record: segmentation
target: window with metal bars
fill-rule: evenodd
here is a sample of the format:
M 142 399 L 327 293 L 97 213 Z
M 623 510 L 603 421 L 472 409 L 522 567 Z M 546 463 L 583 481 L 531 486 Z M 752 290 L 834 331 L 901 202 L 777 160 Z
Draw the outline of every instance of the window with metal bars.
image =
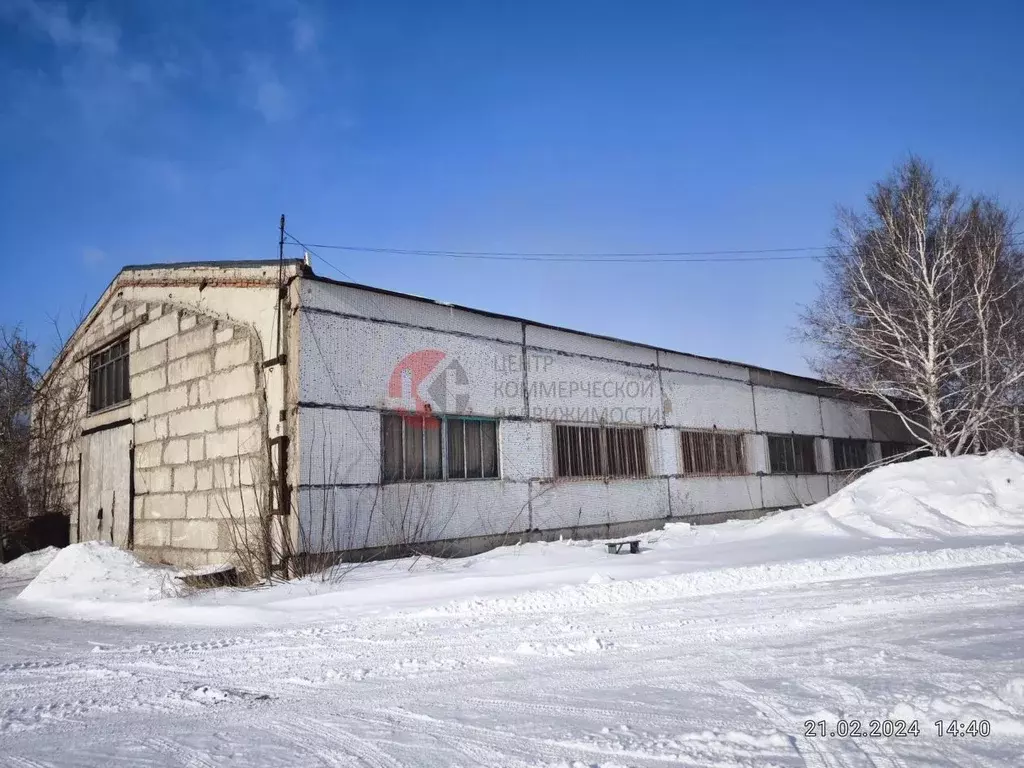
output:
M 904 461 L 920 458 L 926 454 L 922 451 L 918 450 L 921 447 L 912 443 L 893 441 L 880 442 L 881 456 L 883 460 Z
M 797 435 L 768 435 L 769 465 L 771 473 L 792 474 L 817 473 L 817 465 L 815 452 L 814 437 Z
M 744 453 L 744 435 L 737 433 L 710 431 L 687 431 L 682 431 L 682 455 L 683 473 L 690 475 L 734 475 L 747 473 Z
M 559 477 L 642 477 L 648 475 L 647 447 L 643 428 L 560 425 L 555 425 L 554 432 L 555 462 L 555 474 Z
M 866 440 L 833 438 L 831 441 L 833 457 L 833 466 L 835 471 L 845 471 L 863 468 L 868 464 L 868 445 Z
M 497 422 L 493 420 L 467 418 L 445 417 L 444 421 L 447 438 L 447 453 L 446 458 L 447 478 L 452 479 L 493 478 L 498 477 L 497 443 Z
M 498 472 L 497 420 L 413 414 L 382 414 L 382 478 L 385 483 L 412 481 L 454 479 L 497 478 Z
M 126 402 L 130 399 L 128 356 L 129 352 L 128 336 L 121 339 L 91 355 L 89 361 L 89 412 L 96 412 Z

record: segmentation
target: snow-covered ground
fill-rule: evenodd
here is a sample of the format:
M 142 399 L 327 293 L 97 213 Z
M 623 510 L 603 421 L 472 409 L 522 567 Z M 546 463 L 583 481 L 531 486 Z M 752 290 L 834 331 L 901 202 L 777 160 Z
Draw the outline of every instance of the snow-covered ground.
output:
M 309 579 L 258 590 L 215 590 L 175 597 L 174 575 L 99 544 L 80 545 L 0 567 L 0 764 L 26 766 L 219 765 L 270 766 L 1017 766 L 1024 759 L 1024 460 L 1003 452 L 986 458 L 928 459 L 876 471 L 820 505 L 756 521 L 698 528 L 676 525 L 645 537 L 641 554 L 609 556 L 601 543 L 565 542 L 509 547 L 466 560 L 408 560 L 360 566 L 333 580 Z M 828 736 L 838 721 L 918 721 L 921 735 L 889 738 Z M 991 735 L 937 736 L 934 721 L 987 721 Z M 807 721 L 826 721 L 825 736 L 805 736 Z

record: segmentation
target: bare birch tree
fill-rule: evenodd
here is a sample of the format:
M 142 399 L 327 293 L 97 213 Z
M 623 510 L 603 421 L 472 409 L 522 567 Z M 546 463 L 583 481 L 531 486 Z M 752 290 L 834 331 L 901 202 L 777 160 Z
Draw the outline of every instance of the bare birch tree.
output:
M 1024 387 L 1024 256 L 1014 243 L 1013 218 L 995 202 L 983 197 L 965 197 L 955 188 L 937 178 L 929 166 L 913 157 L 872 190 L 865 214 L 841 210 L 834 245 L 826 262 L 826 278 L 819 300 L 803 314 L 802 335 L 817 348 L 810 362 L 820 376 L 867 397 L 898 416 L 907 428 L 936 455 L 957 455 L 1011 444 L 1015 432 L 1012 426 Z

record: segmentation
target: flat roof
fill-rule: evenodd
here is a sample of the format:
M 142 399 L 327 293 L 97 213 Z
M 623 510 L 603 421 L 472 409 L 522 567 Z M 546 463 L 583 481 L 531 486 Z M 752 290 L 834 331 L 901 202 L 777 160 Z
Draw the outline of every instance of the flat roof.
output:
M 194 268 L 210 267 L 215 268 L 242 268 L 277 267 L 281 265 L 281 259 L 263 259 L 261 260 L 211 260 L 179 262 L 156 263 L 136 265 L 126 265 L 121 268 L 114 280 L 122 273 L 128 271 L 139 271 L 163 269 Z M 284 265 L 289 266 L 304 265 L 304 261 L 300 259 L 283 259 Z
M 813 386 L 826 388 L 840 392 L 845 391 L 840 386 L 820 379 L 726 359 L 695 354 L 620 338 L 542 322 L 521 317 L 494 312 L 359 283 L 339 280 L 316 274 L 312 267 L 301 259 L 284 259 L 284 266 L 299 266 L 303 277 L 317 281 L 459 310 L 488 317 L 522 323 L 553 330 L 668 353 L 719 364 L 738 366 L 770 376 L 778 376 L 801 381 Z M 111 284 L 125 272 L 165 269 L 214 268 L 238 268 L 279 267 L 282 262 L 277 259 L 257 260 L 213 260 L 127 265 L 118 272 Z
M 305 265 L 304 277 L 318 281 L 416 301 L 442 307 L 455 309 L 493 318 L 528 324 L 534 326 L 647 349 L 674 354 L 696 359 L 720 364 L 738 366 L 773 376 L 782 376 L 838 391 L 844 391 L 839 385 L 815 378 L 726 359 L 700 355 L 596 333 L 546 323 L 512 315 L 503 314 L 387 289 L 317 275 L 309 265 Z

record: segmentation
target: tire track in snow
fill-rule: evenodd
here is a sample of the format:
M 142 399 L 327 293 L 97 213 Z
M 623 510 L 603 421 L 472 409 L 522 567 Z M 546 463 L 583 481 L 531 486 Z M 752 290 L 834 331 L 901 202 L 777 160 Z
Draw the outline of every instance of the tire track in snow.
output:
M 417 733 L 430 733 L 448 748 L 460 752 L 475 760 L 487 760 L 487 763 L 472 763 L 502 767 L 508 765 L 511 756 L 527 764 L 536 765 L 539 758 L 570 760 L 580 757 L 577 751 L 556 743 L 512 731 L 501 731 L 461 722 L 457 722 L 399 708 L 389 708 L 378 713 L 386 719 L 379 722 L 394 724 L 404 722 L 406 728 L 413 724 Z
M 235 637 L 196 642 L 168 643 L 152 643 L 114 650 L 107 648 L 99 649 L 94 653 L 110 653 L 114 652 L 127 653 L 134 653 L 146 655 L 204 655 L 214 651 L 231 648 L 241 645 L 250 645 L 256 642 L 255 638 L 239 637 Z
M 484 674 L 489 663 L 476 664 L 470 661 L 448 666 L 438 663 L 437 651 L 442 648 L 450 654 L 464 649 L 452 647 L 449 636 L 436 636 L 427 642 L 403 635 L 350 638 L 358 646 L 377 649 L 381 652 L 365 659 L 371 669 L 380 668 L 386 672 L 377 679 L 391 681 L 385 686 L 403 698 L 432 691 L 439 676 L 477 682 L 500 679 L 506 673 L 500 668 L 494 668 L 492 674 Z M 251 662 L 239 658 L 234 650 L 241 645 L 264 651 L 271 646 L 265 639 L 280 641 L 279 633 L 268 633 L 269 637 L 243 638 L 244 643 L 234 642 L 229 638 L 189 643 L 160 643 L 119 649 L 119 656 L 107 649 L 89 655 L 90 661 L 99 655 L 106 661 L 131 659 L 140 648 L 160 650 L 161 665 L 145 665 L 144 684 L 153 685 L 160 679 L 176 683 L 181 681 L 181 662 L 189 658 L 204 662 L 205 671 L 195 670 L 195 684 L 214 682 L 233 684 L 234 666 L 249 667 Z M 664 648 L 670 650 L 680 642 L 695 643 L 694 638 L 713 634 L 721 641 L 719 627 L 731 641 L 777 633 L 777 628 L 802 612 L 798 607 L 760 616 L 749 628 L 724 621 L 720 616 L 667 622 L 664 629 L 652 633 L 647 622 L 634 626 L 617 624 L 623 612 L 626 616 L 635 611 L 625 611 L 602 617 L 601 624 L 616 625 L 612 638 L 624 633 L 627 639 L 641 628 L 646 647 L 629 648 L 622 642 L 601 652 L 647 657 Z M 545 670 L 545 677 L 559 676 L 562 693 L 581 691 L 599 684 L 650 684 L 662 686 L 671 679 L 679 690 L 687 687 L 688 675 L 701 672 L 702 661 L 676 662 L 674 674 L 662 673 L 649 677 L 630 672 L 623 674 L 603 672 L 600 681 L 584 676 L 558 674 L 566 666 L 562 660 L 536 658 L 518 658 L 517 663 L 527 662 L 532 671 Z M 45 677 L 48 669 L 72 670 L 83 675 L 99 673 L 118 674 L 118 666 L 84 667 L 76 662 L 60 661 L 39 661 L 3 665 L 10 672 Z M 565 626 L 572 627 L 571 637 L 603 635 L 608 628 L 592 624 L 586 632 L 586 625 L 549 625 L 538 623 L 531 626 L 544 631 L 529 637 L 536 642 L 570 640 L 558 630 Z M 396 668 L 393 653 L 397 647 L 406 648 L 414 645 L 431 664 L 420 665 L 414 669 Z M 59 711 L 66 701 L 42 704 L 51 714 L 32 723 L 21 721 L 21 727 L 43 727 L 45 719 L 85 716 L 90 712 L 81 709 L 73 713 Z M 491 649 L 510 650 L 488 640 L 488 632 L 459 636 L 462 646 L 479 646 L 482 640 Z M 130 709 L 160 708 L 160 696 L 155 692 L 147 700 L 135 700 Z M 123 691 L 119 689 L 117 701 L 103 702 L 102 710 L 125 709 Z M 236 663 L 209 665 L 207 655 L 195 653 L 205 647 L 209 653 Z M 757 667 L 748 665 L 738 669 L 733 663 L 729 672 L 745 677 L 751 676 Z M 949 594 L 933 595 L 934 600 L 944 602 L 963 591 L 952 590 Z M 508 628 L 497 624 L 488 629 L 490 635 L 502 635 Z M 304 643 L 291 650 L 300 656 L 309 650 Z M 520 694 L 531 694 L 530 686 L 512 686 Z M 847 606 L 841 606 L 846 620 L 853 619 Z M 341 645 L 351 645 L 348 638 L 338 638 Z M 882 601 L 882 608 L 889 611 L 893 606 Z M 374 633 L 378 627 L 369 626 L 366 631 Z M 866 605 L 869 614 L 873 609 L 870 601 Z M 801 633 L 809 630 L 805 620 Z M 272 665 L 268 672 L 280 674 Z M 137 676 L 141 669 L 133 665 Z
M 584 706 L 582 702 L 587 701 L 574 695 L 561 701 L 550 702 L 470 697 L 464 702 L 486 706 L 497 712 L 531 714 L 547 716 L 572 715 L 598 721 L 603 718 L 606 723 L 621 724 L 642 721 L 646 727 L 652 727 L 656 724 L 663 729 L 671 729 L 683 726 L 698 728 L 709 725 L 722 730 L 735 729 L 737 724 L 733 721 L 704 717 L 696 719 L 674 714 L 667 710 L 659 712 L 651 712 L 646 706 L 642 709 L 610 709 L 600 706 Z M 681 700 L 688 700 L 686 694 L 695 693 L 696 689 L 679 690 Z M 552 693 L 546 693 L 549 698 L 558 698 Z
M 362 721 L 386 726 L 391 729 L 399 728 L 409 732 L 410 721 L 417 726 L 414 732 L 422 736 L 426 729 L 418 727 L 425 718 L 433 726 L 444 723 L 440 728 L 433 728 L 453 737 L 452 741 L 442 741 L 436 733 L 430 735 L 431 742 L 439 745 L 445 751 L 458 752 L 473 760 L 472 765 L 491 765 L 502 766 L 508 763 L 509 754 L 507 749 L 497 749 L 487 740 L 469 739 L 457 731 L 458 725 L 432 717 L 407 713 L 402 709 L 402 717 L 396 716 L 394 708 L 373 713 L 360 713 L 358 716 Z
M 572 663 L 569 674 L 565 674 L 565 661 L 538 657 L 516 657 L 516 665 L 526 663 L 532 675 L 539 673 L 546 679 L 559 679 L 559 687 L 564 693 L 613 684 L 649 684 L 660 687 L 672 680 L 680 690 L 696 676 L 707 676 L 704 658 L 675 659 L 673 672 L 659 672 L 652 676 L 638 675 L 633 665 L 636 659 L 648 658 L 656 663 L 660 657 L 674 654 L 679 643 L 698 644 L 696 638 L 708 636 L 708 627 L 723 626 L 724 632 L 713 631 L 717 641 L 749 640 L 764 636 L 791 633 L 785 627 L 794 617 L 810 613 L 822 616 L 812 621 L 802 620 L 796 635 L 835 629 L 835 619 L 828 612 L 840 610 L 839 620 L 846 622 L 875 621 L 878 615 L 887 615 L 897 606 L 906 613 L 908 608 L 900 601 L 859 600 L 855 612 L 847 605 L 803 609 L 799 606 L 760 617 L 748 627 L 731 625 L 717 617 L 672 623 L 666 631 L 645 634 L 646 647 L 629 648 L 621 642 L 603 653 L 629 654 L 628 671 L 620 675 L 614 669 L 602 671 L 600 679 L 577 675 L 578 666 Z M 485 657 L 475 661 L 470 657 L 456 666 L 437 665 L 437 654 L 441 649 L 450 656 L 485 647 L 499 652 L 512 650 L 491 641 L 491 636 L 507 634 L 511 629 L 499 623 L 490 625 L 487 630 L 458 636 L 459 644 L 454 646 L 448 633 L 417 644 L 421 656 L 436 663 L 403 670 L 395 666 L 394 649 L 377 637 L 372 645 L 380 652 L 360 659 L 360 663 L 370 667 L 361 684 L 383 683 L 387 696 L 406 700 L 433 691 L 441 677 L 448 685 L 461 680 L 473 685 L 502 680 L 508 673 Z M 746 664 L 731 660 L 729 667 L 730 674 L 749 677 L 766 670 L 764 663 Z M 913 609 L 931 610 L 934 601 L 945 601 L 963 590 L 952 590 L 949 595 L 934 595 Z M 531 695 L 531 688 L 506 681 L 505 685 L 511 693 Z M 347 682 L 337 676 L 318 682 L 332 687 Z M 406 648 L 412 641 L 405 637 L 395 637 L 398 646 Z M 592 625 L 590 635 L 604 635 L 602 627 Z M 615 631 L 629 634 L 633 628 L 619 624 Z M 601 621 L 615 625 L 621 617 L 614 615 Z M 555 627 L 540 637 L 550 640 L 559 628 Z M 344 690 L 362 696 L 350 686 Z M 538 636 L 532 634 L 529 639 L 538 641 Z
M 27 757 L 14 755 L 7 755 L 6 759 L 10 761 L 10 765 L 16 768 L 50 768 L 50 765 Z
M 855 768 L 852 764 L 822 748 L 815 739 L 805 737 L 800 723 L 786 712 L 767 695 L 761 694 L 737 680 L 724 680 L 720 682 L 721 687 L 735 694 L 757 711 L 763 713 L 774 726 L 790 736 L 808 768 Z
M 360 761 L 359 765 L 368 768 L 405 768 L 404 764 L 389 755 L 369 740 L 357 736 L 350 731 L 339 728 L 339 723 L 317 720 L 305 720 L 299 721 L 291 719 L 286 721 L 273 721 L 268 729 L 271 733 L 283 736 L 288 741 L 304 752 L 311 752 L 334 768 L 347 768 L 353 765 L 351 761 L 342 761 L 341 757 L 355 757 Z M 348 719 L 348 713 L 344 713 L 344 719 Z
M 706 719 L 689 731 L 677 736 L 650 733 L 649 727 L 627 726 L 622 721 L 636 718 L 614 717 L 618 722 L 578 739 L 527 734 L 520 727 L 498 730 L 425 714 L 412 713 L 403 709 L 390 709 L 385 712 L 390 723 L 396 717 L 413 721 L 418 732 L 429 732 L 442 739 L 447 748 L 457 750 L 476 760 L 472 765 L 492 765 L 504 768 L 512 763 L 511 758 L 521 759 L 524 765 L 540 765 L 542 760 L 584 761 L 590 766 L 592 756 L 610 758 L 616 766 L 625 758 L 630 767 L 671 763 L 703 768 L 708 765 L 778 765 L 771 756 L 753 755 L 754 747 L 749 742 L 758 738 L 742 731 L 735 721 L 720 723 L 720 733 L 709 733 Z M 783 739 L 788 754 L 797 755 L 789 739 L 779 735 L 772 738 Z M 679 733 L 684 723 L 677 719 L 670 730 Z M 579 731 L 580 724 L 574 721 L 573 728 Z M 760 729 L 755 726 L 751 730 L 756 734 Z M 474 708 L 474 717 L 481 714 Z M 629 713 L 614 712 L 619 716 Z
M 0 664 L 0 674 L 12 674 L 25 672 L 44 671 L 42 670 L 51 671 L 62 669 L 74 670 L 81 667 L 79 663 L 68 661 L 44 660 L 38 661 L 29 661 Z
M 857 717 L 866 728 L 868 724 L 866 714 L 872 704 L 860 689 L 839 678 L 830 678 L 826 680 L 811 679 L 800 682 L 800 686 L 813 693 L 826 698 L 837 697 L 842 708 L 842 716 L 848 719 L 850 714 L 857 713 Z M 864 752 L 875 768 L 906 768 L 906 763 L 900 759 L 885 738 L 863 737 L 858 740 L 850 739 L 850 742 Z
M 186 768 L 218 768 L 217 764 L 207 755 L 196 749 L 182 744 L 166 737 L 149 738 L 143 743 L 146 747 L 162 755 L 173 756 L 176 762 Z
M 151 644 L 169 650 L 143 655 L 128 646 L 79 657 L 89 663 L 70 675 L 42 664 L 18 665 L 9 681 L 29 681 L 23 692 L 37 701 L 91 685 L 105 705 L 126 688 L 116 675 L 127 670 L 142 677 L 131 692 L 143 697 L 180 689 L 187 683 L 257 687 L 276 692 L 282 676 L 313 670 L 358 648 L 361 664 L 396 670 L 393 676 L 339 684 L 326 695 L 297 689 L 255 716 L 275 748 L 276 717 L 294 718 L 295 712 L 315 712 L 314 729 L 343 732 L 337 736 L 302 732 L 298 742 L 281 733 L 294 750 L 310 745 L 333 756 L 337 765 L 402 766 L 407 745 L 362 729 L 377 722 L 405 740 L 431 738 L 438 748 L 403 764 L 416 767 L 433 758 L 433 765 L 533 765 L 545 758 L 598 762 L 596 754 L 629 765 L 665 763 L 671 757 L 643 747 L 626 753 L 614 748 L 613 739 L 583 748 L 569 741 L 590 733 L 589 721 L 622 719 L 642 723 L 654 708 L 658 732 L 688 727 L 686 705 L 711 730 L 764 731 L 765 720 L 791 723 L 813 698 L 773 689 L 811 673 L 808 654 L 820 659 L 824 647 L 831 675 L 856 668 L 900 681 L 892 663 L 923 658 L 914 683 L 921 690 L 928 670 L 948 669 L 955 655 L 935 653 L 927 643 L 904 643 L 929 622 L 913 616 L 935 614 L 949 649 L 949 632 L 968 611 L 996 605 L 1004 612 L 1020 608 L 1019 590 L 1009 599 L 1001 581 L 986 575 L 987 590 L 947 589 L 937 579 L 905 580 L 898 586 L 854 584 L 794 593 L 766 591 L 652 607 L 644 601 L 605 608 L 580 607 L 570 620 L 523 621 L 523 614 L 487 616 L 484 621 L 452 622 L 445 618 L 417 621 L 399 617 L 364 622 L 351 638 L 320 632 L 284 640 L 280 633 L 253 633 L 244 644 L 217 641 Z M 205 712 L 177 707 L 175 730 L 231 727 L 240 753 L 250 749 L 248 764 L 273 757 L 259 751 L 259 731 L 243 719 L 254 715 L 230 703 Z M 594 636 L 614 642 L 597 653 L 559 658 L 513 654 L 519 641 L 571 645 Z M 976 747 L 921 744 L 920 764 L 981 765 Z M 851 753 L 856 745 L 820 742 L 823 753 L 802 752 L 810 766 L 866 765 L 868 756 Z M 898 645 L 881 643 L 888 656 L 879 667 L 864 639 L 882 640 L 884 621 L 894 616 L 910 620 Z M 99 731 L 109 723 L 134 721 L 130 707 L 123 717 L 73 724 L 75 736 L 93 733 L 96 763 L 102 765 L 104 742 Z M 403 670 L 393 665 L 410 656 L 428 660 L 463 659 L 463 667 Z M 747 681 L 764 678 L 770 694 L 734 691 L 716 681 L 728 675 Z M 437 714 L 432 723 L 373 713 L 386 702 L 400 702 L 405 712 Z M 63 737 L 60 722 L 44 722 L 34 742 Z M 517 664 L 491 668 L 470 661 L 504 653 Z M 984 662 L 957 662 L 950 673 L 971 679 Z M 509 733 L 518 710 L 538 717 L 520 718 L 534 736 Z M 860 693 L 859 689 L 833 693 L 820 676 L 821 694 L 831 700 Z M 570 735 L 559 740 L 536 737 L 550 723 Z M 632 692 L 641 703 L 626 716 L 608 702 L 629 706 Z M 451 709 L 462 704 L 471 712 L 468 725 Z M 964 646 L 986 640 L 985 631 L 965 637 Z M 500 708 L 503 696 L 529 699 Z M 746 759 L 723 752 L 726 765 Z M 332 700 L 351 708 L 327 712 Z M 227 755 L 206 756 L 212 763 L 226 762 Z M 788 760 L 765 754 L 765 758 L 789 766 Z M 770 714 L 763 720 L 751 714 L 757 709 Z M 86 677 L 96 673 L 100 688 Z M 681 710 L 673 723 L 672 705 Z

